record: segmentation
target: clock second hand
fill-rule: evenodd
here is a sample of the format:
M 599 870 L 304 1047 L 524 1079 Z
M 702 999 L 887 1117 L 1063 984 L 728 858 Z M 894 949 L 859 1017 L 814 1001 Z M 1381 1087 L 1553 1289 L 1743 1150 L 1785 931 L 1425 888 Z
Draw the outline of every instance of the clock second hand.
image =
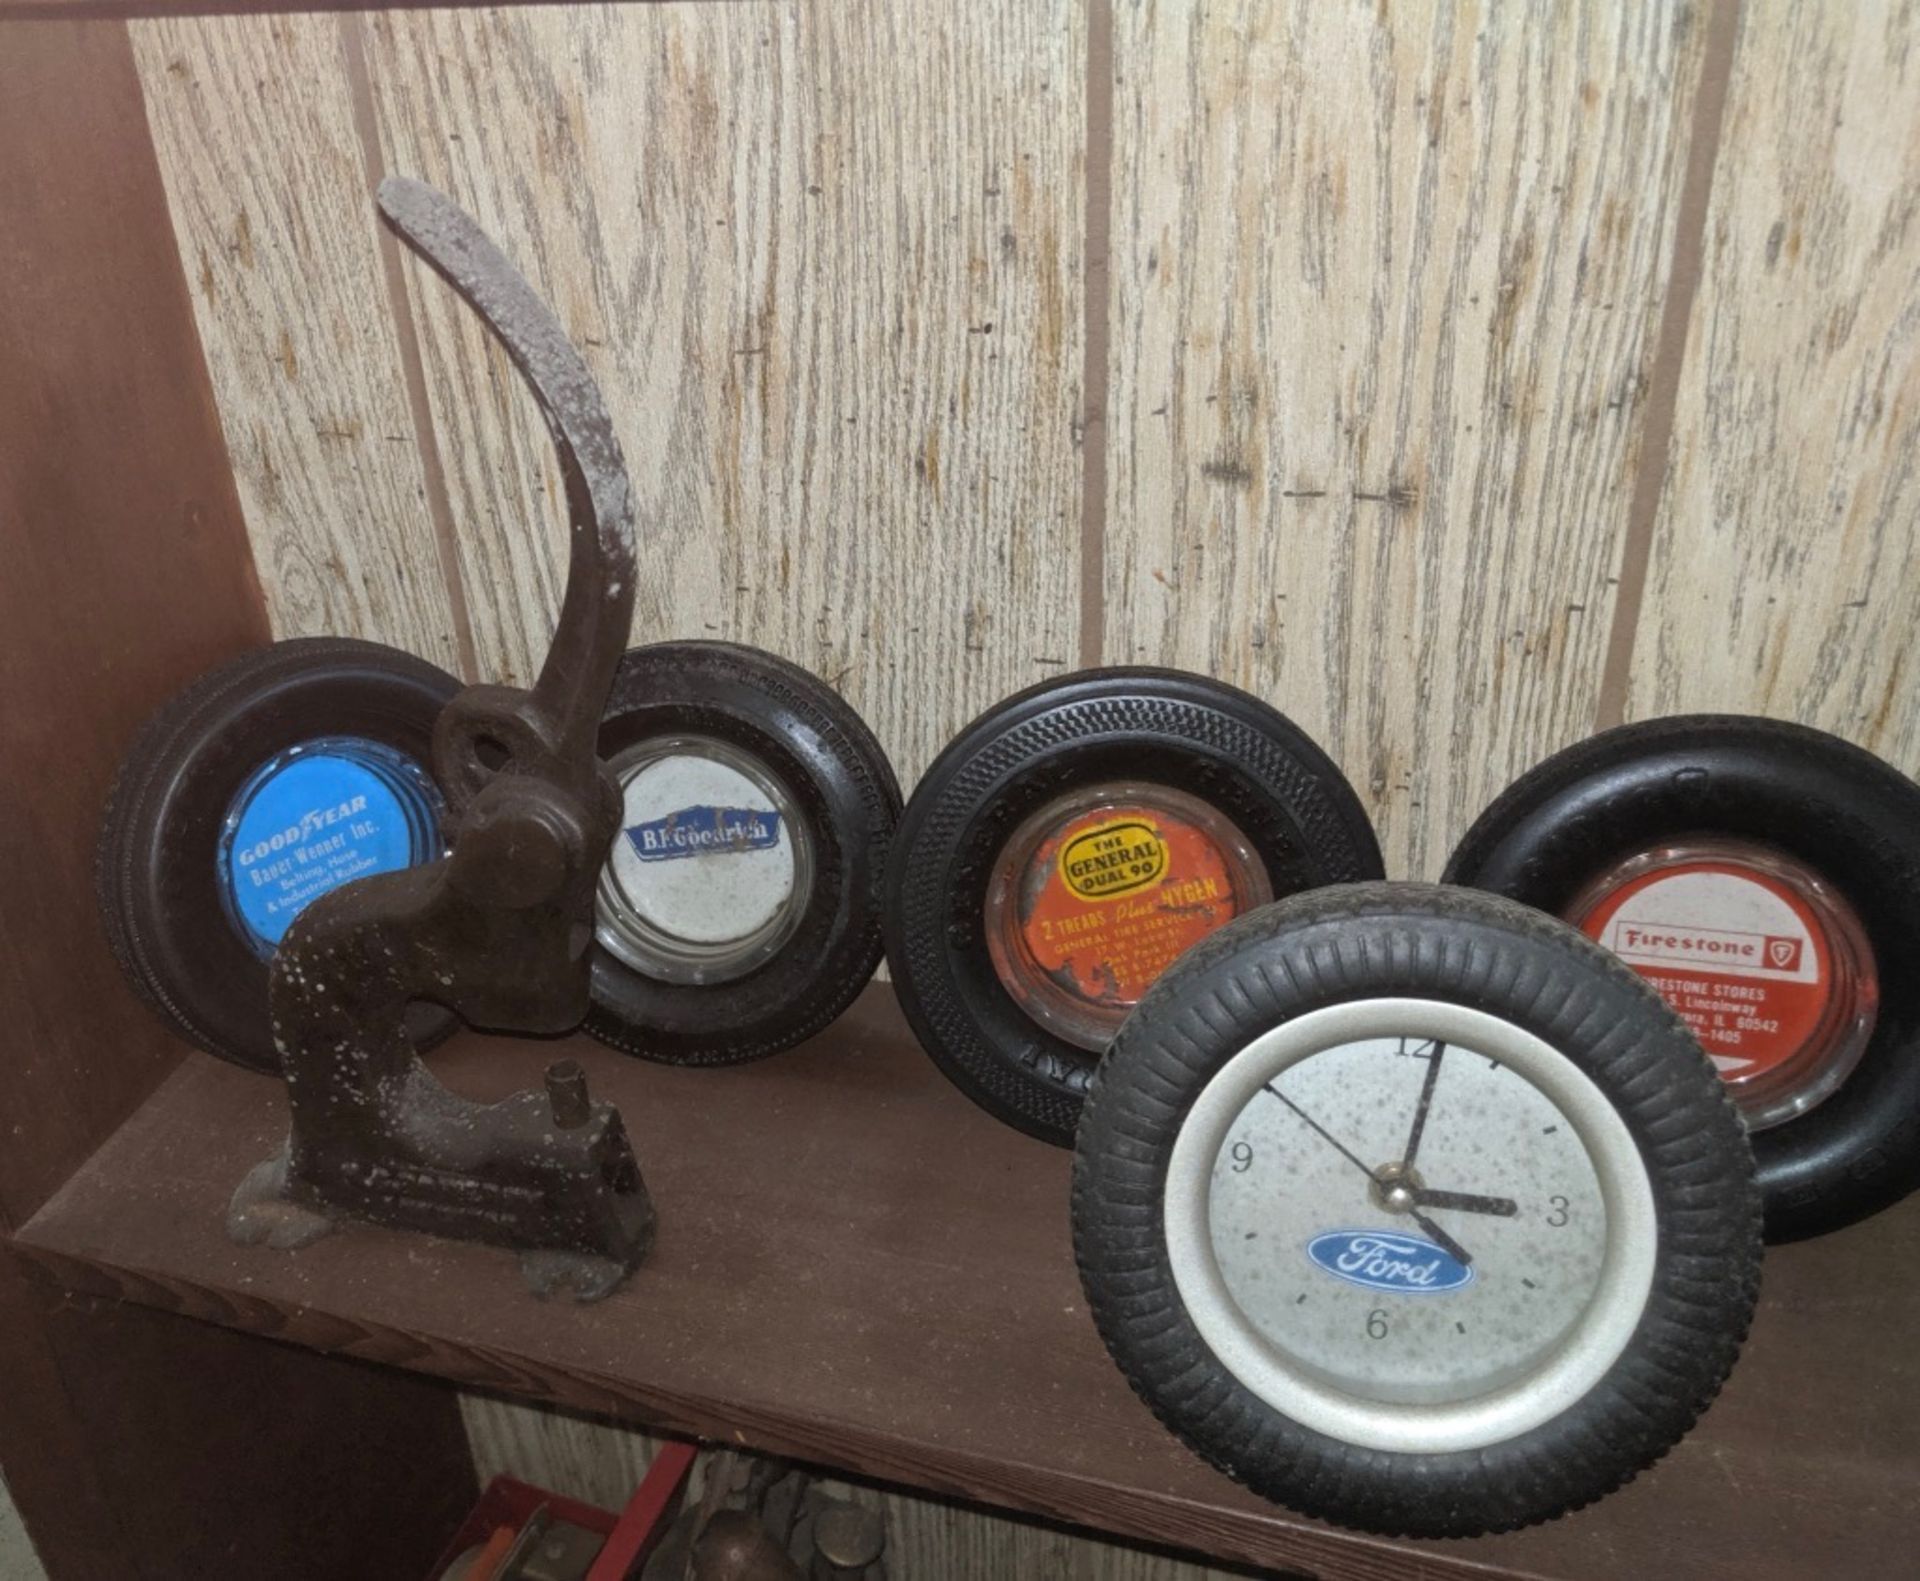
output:
M 1279 1100 L 1372 1181 L 1378 1184 L 1377 1173 L 1273 1084 L 1269 1082 L 1262 1088 Z M 1471 1265 L 1472 1257 L 1456 1240 L 1426 1215 L 1416 1210 L 1410 1210 L 1410 1215 L 1433 1240 L 1465 1267 Z M 1431 1073 L 1423 1099 L 1430 1095 L 1432 1079 Z M 1425 1104 L 1423 1100 L 1419 1118 L 1424 1118 Z
M 1355 1154 L 1269 1081 L 1264 1086 L 1264 1090 L 1275 1097 L 1289 1108 L 1313 1130 L 1377 1184 L 1377 1174 Z

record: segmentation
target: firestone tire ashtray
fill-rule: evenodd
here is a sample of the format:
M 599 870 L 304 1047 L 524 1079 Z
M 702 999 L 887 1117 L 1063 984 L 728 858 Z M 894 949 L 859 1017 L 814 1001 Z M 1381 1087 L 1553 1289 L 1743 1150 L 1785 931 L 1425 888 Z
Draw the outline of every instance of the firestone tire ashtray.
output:
M 1784 722 L 1737 716 L 1685 716 L 1623 726 L 1551 757 L 1517 781 L 1477 819 L 1448 864 L 1446 880 L 1507 895 L 1571 921 L 1654 983 L 1692 1029 L 1716 1064 L 1753 1134 L 1769 1240 L 1790 1240 L 1841 1227 L 1891 1204 L 1920 1184 L 1920 975 L 1910 967 L 1920 929 L 1920 788 L 1870 753 L 1827 734 Z
M 599 752 L 622 787 L 622 829 L 598 885 L 591 1010 L 585 1030 L 625 1052 L 674 1065 L 728 1065 L 768 1056 L 814 1036 L 841 1013 L 871 977 L 880 958 L 880 881 L 902 804 L 897 783 L 879 743 L 851 706 L 821 680 L 772 654 L 727 642 L 669 642 L 632 650 L 621 661 L 600 730 Z
M 1611 1492 L 1678 1442 L 1723 1385 L 1747 1331 L 1760 1288 L 1760 1204 L 1744 1127 L 1695 1039 L 1648 984 L 1566 924 L 1500 898 L 1430 885 L 1372 884 L 1303 894 L 1235 922 L 1182 958 L 1143 998 L 1098 1070 L 1076 1144 L 1072 1209 L 1075 1254 L 1092 1315 L 1116 1363 L 1162 1421 L 1204 1457 L 1261 1495 L 1310 1515 L 1384 1535 L 1467 1536 L 1545 1520 Z
M 360 877 L 419 865 L 443 854 L 443 796 L 428 772 L 434 720 L 459 687 L 454 677 L 409 654 L 368 641 L 318 638 L 287 640 L 242 656 L 193 681 L 147 721 L 129 749 L 104 813 L 96 874 L 101 913 L 111 947 L 129 982 L 178 1036 L 233 1064 L 268 1073 L 280 1070 L 268 1016 L 268 963 L 292 920 L 317 897 Z M 423 1045 L 445 1036 L 457 1023 L 446 1011 L 423 1003 L 410 1013 L 409 1028 Z
M 1284 716 L 1245 692 L 1201 676 L 1130 667 L 1084 672 L 1030 688 L 977 718 L 941 753 L 910 800 L 888 872 L 885 923 L 889 964 L 905 1014 L 928 1053 L 968 1096 L 1007 1123 L 1051 1142 L 1070 1144 L 1091 1070 L 1134 1004 L 1170 962 L 1219 926 L 1273 899 L 1320 885 L 1381 876 L 1379 848 L 1360 802 L 1331 759 Z

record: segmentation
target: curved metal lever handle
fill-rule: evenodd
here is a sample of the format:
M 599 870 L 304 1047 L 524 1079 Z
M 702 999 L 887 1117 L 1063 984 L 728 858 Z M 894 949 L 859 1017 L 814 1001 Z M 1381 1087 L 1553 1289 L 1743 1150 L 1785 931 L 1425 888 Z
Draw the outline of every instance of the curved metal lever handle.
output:
M 518 366 L 543 413 L 561 461 L 570 518 L 570 561 L 565 596 L 551 647 L 531 693 L 531 704 L 555 753 L 592 749 L 598 718 L 630 633 L 636 567 L 632 494 L 622 453 L 596 382 L 553 314 L 510 261 L 457 204 L 434 188 L 412 178 L 388 177 L 378 186 L 378 205 L 397 234 L 472 306 Z
M 507 259 L 450 199 L 414 180 L 386 180 L 378 201 L 397 232 L 477 310 L 525 376 L 546 418 L 565 474 L 572 535 L 567 590 L 548 655 L 533 689 L 470 685 L 446 704 L 435 727 L 435 768 L 452 805 L 449 856 L 419 867 L 364 877 L 318 898 L 293 921 L 271 965 L 269 999 L 288 1086 L 292 1124 L 287 1164 L 270 1188 L 309 1209 L 514 1245 L 598 1257 L 609 1271 L 594 1293 L 639 1262 L 652 1236 L 652 1212 L 618 1111 L 588 1097 L 572 1072 L 543 1090 L 480 1105 L 449 1091 L 419 1060 L 405 1026 L 407 1003 L 429 997 L 481 1027 L 555 1033 L 575 1026 L 588 1009 L 595 886 L 620 824 L 621 790 L 595 754 L 599 719 L 628 638 L 636 575 L 632 496 L 621 451 L 594 380 L 553 316 Z

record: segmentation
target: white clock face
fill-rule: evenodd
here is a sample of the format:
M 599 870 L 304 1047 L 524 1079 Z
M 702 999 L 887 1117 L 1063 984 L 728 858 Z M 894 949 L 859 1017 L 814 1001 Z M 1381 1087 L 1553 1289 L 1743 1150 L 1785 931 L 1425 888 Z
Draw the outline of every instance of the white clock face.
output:
M 1552 1100 L 1491 1055 L 1427 1038 L 1395 1037 L 1343 1044 L 1298 1062 L 1255 1093 L 1229 1131 L 1214 1162 L 1210 1210 L 1212 1249 L 1231 1296 L 1262 1335 L 1338 1387 L 1378 1400 L 1425 1403 L 1465 1399 L 1511 1381 L 1551 1353 L 1592 1300 L 1606 1251 L 1606 1209 L 1594 1168 L 1573 1125 Z
M 1647 1298 L 1654 1245 L 1651 1192 L 1636 1148 L 1614 1108 L 1576 1066 L 1520 1027 L 1460 1006 L 1379 1000 L 1316 1011 L 1266 1035 L 1228 1062 L 1197 1100 L 1170 1162 L 1167 1209 L 1170 1260 L 1191 1314 L 1232 1372 L 1279 1409 L 1334 1436 L 1392 1449 L 1471 1447 L 1511 1436 L 1569 1404 L 1618 1357 Z

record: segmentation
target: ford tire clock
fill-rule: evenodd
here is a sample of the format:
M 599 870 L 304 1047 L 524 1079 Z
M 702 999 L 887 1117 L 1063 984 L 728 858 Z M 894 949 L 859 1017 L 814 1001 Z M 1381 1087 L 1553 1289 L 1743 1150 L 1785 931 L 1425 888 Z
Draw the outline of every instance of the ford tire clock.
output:
M 1804 727 L 1748 717 L 1680 717 L 1631 725 L 1586 741 L 1542 763 L 1503 794 L 1475 823 L 1448 864 L 1447 879 L 1510 896 L 1563 917 L 1618 954 L 1662 991 L 1711 1055 L 1753 1134 L 1770 1239 L 1790 1239 L 1847 1224 L 1892 1202 L 1920 1183 L 1920 973 L 1912 969 L 1920 933 L 1920 788 L 1862 749 Z
M 1463 1536 L 1541 1521 L 1608 1493 L 1673 1446 L 1717 1392 L 1739 1351 L 1757 1297 L 1761 1217 L 1746 1134 L 1724 1087 L 1685 1026 L 1646 982 L 1571 928 L 1506 900 L 1428 885 L 1343 886 L 1284 902 L 1233 923 L 1187 954 L 1141 1000 L 1096 1076 L 1076 1145 L 1073 1200 L 1074 1248 L 1092 1312 L 1114 1359 L 1164 1422 L 1209 1460 L 1263 1495 L 1310 1515 L 1384 1534 Z
M 430 861 L 443 854 L 441 794 L 427 773 L 434 720 L 459 685 L 449 674 L 403 652 L 367 642 L 319 637 L 285 641 L 243 656 L 193 682 L 149 720 L 131 746 L 109 799 L 98 853 L 97 884 L 107 937 L 127 978 L 177 1035 L 232 1063 L 267 1072 L 279 1069 L 267 1012 L 267 964 L 292 919 L 316 897 L 358 878 Z M 429 1043 L 453 1029 L 450 1013 L 422 1004 L 408 1023 L 418 1041 Z
M 1022 692 L 975 720 L 935 761 L 908 805 L 887 880 L 887 948 L 896 989 L 915 1034 L 948 1076 L 978 1103 L 1009 1123 L 1052 1142 L 1069 1143 L 1094 1064 L 1150 983 L 1180 954 L 1219 926 L 1279 896 L 1326 883 L 1379 877 L 1381 856 L 1363 808 L 1333 763 L 1292 723 L 1259 700 L 1214 680 L 1166 670 L 1110 669 L 1078 673 Z
M 897 784 L 879 744 L 853 709 L 822 681 L 772 654 L 723 642 L 663 643 L 633 650 L 621 662 L 601 728 L 598 749 L 622 787 L 623 825 L 599 884 L 589 1033 L 624 1051 L 667 1063 L 717 1065 L 762 1058 L 811 1037 L 838 1016 L 870 978 L 881 955 L 878 888 L 901 805 Z

